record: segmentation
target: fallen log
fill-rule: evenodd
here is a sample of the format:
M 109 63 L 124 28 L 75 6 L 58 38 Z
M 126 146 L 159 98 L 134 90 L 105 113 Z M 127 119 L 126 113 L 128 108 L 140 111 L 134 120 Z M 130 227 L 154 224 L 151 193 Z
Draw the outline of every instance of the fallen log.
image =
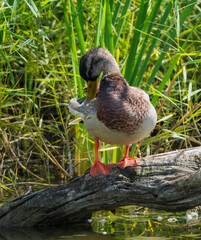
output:
M 201 147 L 187 149 L 149 156 L 137 160 L 138 165 L 135 167 L 129 167 L 125 169 L 121 169 L 116 166 L 109 175 L 93 178 L 89 173 L 89 169 L 83 176 L 74 178 L 67 184 L 47 188 L 43 190 L 23 195 L 3 205 L 0 210 L 0 226 L 6 226 L 19 227 L 24 226 L 31 227 L 49 225 L 57 225 L 82 222 L 91 217 L 93 211 L 107 209 L 112 210 L 120 206 L 133 205 L 137 205 L 169 211 L 180 211 L 192 208 L 201 204 Z

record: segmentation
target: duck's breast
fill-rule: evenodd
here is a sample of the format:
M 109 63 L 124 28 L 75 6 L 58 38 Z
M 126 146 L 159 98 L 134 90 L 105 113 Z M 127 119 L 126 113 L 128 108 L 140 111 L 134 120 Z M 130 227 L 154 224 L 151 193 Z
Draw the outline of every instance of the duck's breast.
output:
M 149 135 L 154 128 L 157 120 L 157 116 L 155 108 L 151 105 L 148 112 L 147 113 L 142 122 L 141 125 L 136 128 L 136 126 L 132 127 L 136 131 L 132 132 L 127 131 L 127 132 L 109 128 L 102 122 L 98 119 L 96 114 L 88 116 L 89 117 L 85 118 L 84 123 L 86 129 L 91 135 L 95 140 L 100 140 L 106 143 L 110 144 L 129 145 L 140 141 Z

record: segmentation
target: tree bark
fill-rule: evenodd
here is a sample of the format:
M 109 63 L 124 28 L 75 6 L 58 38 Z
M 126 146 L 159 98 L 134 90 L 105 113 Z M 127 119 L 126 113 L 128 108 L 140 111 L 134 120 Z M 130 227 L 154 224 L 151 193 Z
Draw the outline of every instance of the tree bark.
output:
M 82 222 L 91 217 L 93 211 L 107 209 L 111 210 L 120 206 L 133 205 L 137 205 L 169 211 L 180 211 L 192 208 L 201 204 L 201 147 L 187 149 L 149 156 L 137 160 L 138 166 L 121 169 L 115 166 L 109 175 L 92 178 L 88 169 L 83 176 L 72 179 L 69 183 L 49 188 L 26 195 L 23 195 L 3 205 L 0 210 L 0 226 L 18 226 L 30 226 L 57 225 Z

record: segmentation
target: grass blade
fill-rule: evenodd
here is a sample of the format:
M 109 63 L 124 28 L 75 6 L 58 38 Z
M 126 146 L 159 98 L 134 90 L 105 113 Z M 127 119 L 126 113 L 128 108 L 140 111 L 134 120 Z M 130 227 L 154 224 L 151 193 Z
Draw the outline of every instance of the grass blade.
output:
M 122 2 L 120 0 L 118 1 L 117 2 L 116 7 L 113 15 L 112 22 L 112 23 L 114 27 L 116 23 L 116 19 L 117 20 L 121 5 L 122 5 Z
M 105 30 L 105 43 L 108 50 L 113 54 L 114 50 L 113 43 L 113 35 L 112 18 L 110 2 L 111 1 L 107 0 L 105 1 L 106 5 L 106 13 Z
M 10 63 L 6 55 L 6 53 L 5 55 L 2 49 L 0 49 L 0 54 L 4 59 L 7 64 L 9 70 L 11 83 L 14 85 L 15 83 L 14 77 Z
M 126 19 L 125 15 L 128 11 L 129 8 L 132 1 L 133 0 L 127 0 L 122 11 L 122 13 L 116 29 L 117 36 L 115 36 L 114 41 L 114 48 L 116 49 L 119 39 L 120 35 L 122 31 L 123 26 Z M 114 13 L 117 14 L 119 13 Z M 115 17 L 116 19 L 116 16 Z
M 78 16 L 77 15 L 73 1 L 74 0 L 70 0 L 71 7 L 74 21 L 75 23 L 76 30 L 78 37 L 80 45 L 80 47 L 82 55 L 86 52 L 85 44 L 83 35 L 83 31 L 82 31 Z
M 104 32 L 105 33 L 106 15 L 106 10 L 107 4 L 105 0 L 103 0 L 103 4 L 102 5 L 103 7 L 102 18 L 101 33 L 102 33 L 101 38 L 100 45 L 101 47 L 105 47 L 106 43 L 105 45 L 105 36 Z
M 103 0 L 101 0 L 100 3 L 98 18 L 98 21 L 96 31 L 94 44 L 96 48 L 97 47 L 100 46 L 100 38 L 102 26 L 102 22 L 103 16 L 102 18 L 103 12 Z
M 83 37 L 84 35 L 84 20 L 83 11 L 82 4 L 82 0 L 78 0 L 77 3 L 77 8 L 79 20 L 80 25 L 82 32 Z
M 132 72 L 135 61 L 135 59 L 139 42 L 140 40 L 141 33 L 139 31 L 135 30 L 134 29 L 133 36 L 133 37 L 131 41 L 131 46 L 129 51 L 129 55 L 126 63 L 125 76 L 125 77 L 130 84 L 130 82 L 132 76 Z M 137 21 L 135 27 L 136 29 L 140 29 L 140 31 L 143 27 L 143 24 L 146 18 L 147 14 L 147 10 L 149 1 L 143 0 L 141 2 L 140 9 L 138 15 Z
M 80 98 L 81 97 L 83 96 L 83 85 L 81 79 L 76 75 L 79 75 L 79 70 L 77 54 L 75 40 L 74 32 L 73 29 L 72 24 L 70 24 L 69 18 L 66 5 L 65 0 L 62 0 L 62 4 L 64 13 L 65 21 L 66 24 L 69 41 L 70 48 L 72 56 L 72 61 L 74 77 L 74 88 L 76 97 L 79 93 Z M 78 89 L 78 94 L 77 91 L 77 87 Z
M 30 9 L 32 13 L 33 13 L 35 17 L 39 18 L 40 17 L 40 13 L 39 13 L 38 9 L 35 4 L 34 1 L 30 0 L 24 0 Z

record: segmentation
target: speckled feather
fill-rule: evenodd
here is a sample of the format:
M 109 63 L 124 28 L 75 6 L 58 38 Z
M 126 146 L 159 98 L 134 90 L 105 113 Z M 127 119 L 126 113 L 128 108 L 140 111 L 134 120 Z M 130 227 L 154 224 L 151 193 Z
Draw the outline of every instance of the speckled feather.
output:
M 148 96 L 145 92 L 138 88 L 134 87 L 130 87 L 124 78 L 118 74 L 114 73 L 110 73 L 106 75 L 101 79 L 98 97 L 97 98 L 97 117 L 99 121 L 105 124 L 108 128 L 112 130 L 121 132 L 130 135 L 134 134 L 137 129 L 138 129 L 145 119 L 150 108 L 151 107 Z

